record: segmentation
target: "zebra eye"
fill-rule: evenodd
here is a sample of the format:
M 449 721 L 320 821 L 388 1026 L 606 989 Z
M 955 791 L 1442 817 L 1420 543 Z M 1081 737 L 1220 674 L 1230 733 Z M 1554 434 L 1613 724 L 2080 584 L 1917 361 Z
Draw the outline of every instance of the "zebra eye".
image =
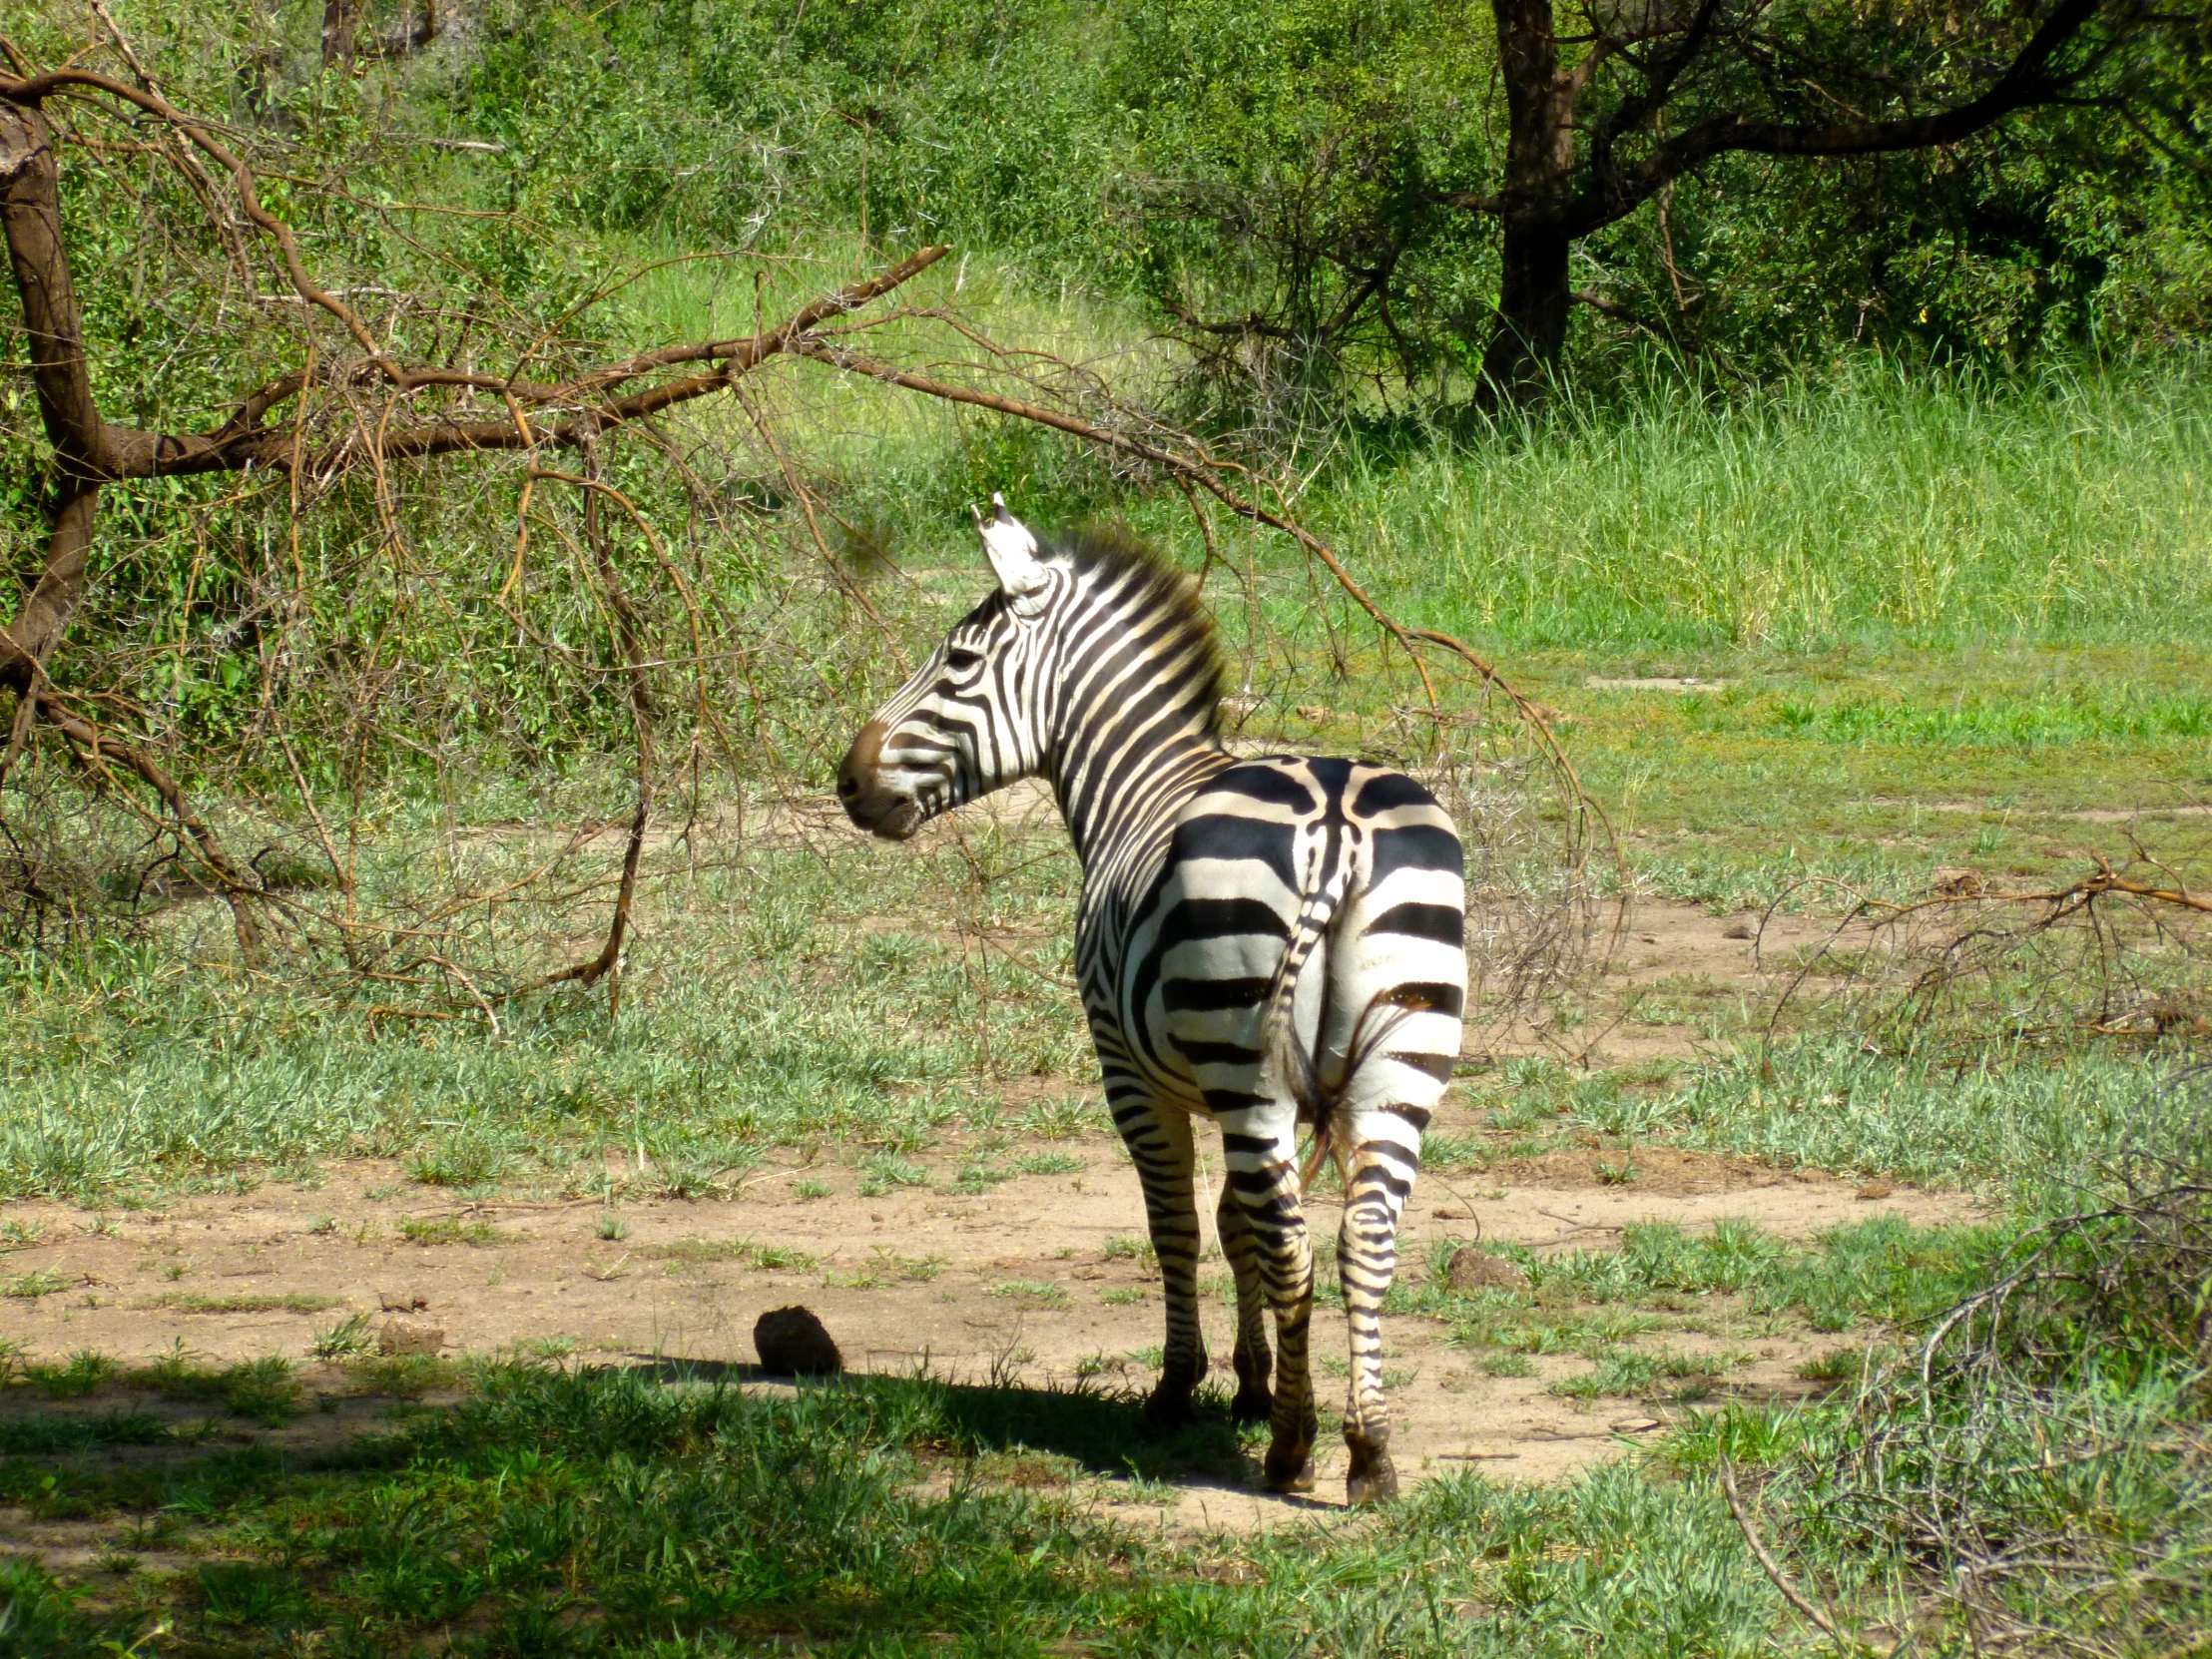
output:
M 945 659 L 946 667 L 955 672 L 963 672 L 976 667 L 982 662 L 981 656 L 975 652 L 954 648 L 947 650 Z

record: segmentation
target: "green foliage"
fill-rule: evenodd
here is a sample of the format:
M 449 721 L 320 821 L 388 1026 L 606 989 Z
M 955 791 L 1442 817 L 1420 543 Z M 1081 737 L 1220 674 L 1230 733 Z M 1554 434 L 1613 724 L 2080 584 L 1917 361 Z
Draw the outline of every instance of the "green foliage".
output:
M 1132 157 L 1116 189 L 1129 204 L 1133 260 L 1154 302 L 1174 318 L 1261 319 L 1262 330 L 1228 333 L 1239 351 L 1272 354 L 1273 366 L 1215 358 L 1216 370 L 1301 381 L 1334 397 L 1347 370 L 1385 365 L 1410 383 L 1479 349 L 1496 276 L 1488 237 L 1441 223 L 1433 199 L 1453 181 L 1482 177 L 1495 162 L 1491 102 L 1495 51 L 1486 22 L 1474 9 L 1412 0 L 1382 6 L 1324 0 L 1259 8 L 1223 3 L 1145 4 L 1122 8 L 1101 94 L 1128 122 Z M 1362 302 L 1382 273 L 1395 308 L 1389 314 Z
M 695 7 L 584 7 L 561 0 L 520 0 L 500 9 L 481 56 L 454 92 L 453 118 L 511 146 L 510 187 L 518 207 L 594 230 L 693 236 L 726 246 L 807 247 L 830 227 L 901 248 L 947 239 L 1030 256 L 1048 268 L 1095 257 L 1106 164 L 1103 129 L 1085 87 L 1099 25 L 1086 9 L 1049 0 L 990 6 L 974 0 L 904 0 L 807 9 L 740 0 Z

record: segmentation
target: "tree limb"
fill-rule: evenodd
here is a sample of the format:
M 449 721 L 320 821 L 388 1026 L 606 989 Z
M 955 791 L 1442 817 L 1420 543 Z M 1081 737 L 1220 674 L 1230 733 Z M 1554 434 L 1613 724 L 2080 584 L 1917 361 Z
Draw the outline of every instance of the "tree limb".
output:
M 2053 62 L 2104 8 L 2107 0 L 2062 0 L 1995 82 L 1969 102 L 1929 115 L 1882 120 L 1797 124 L 1749 118 L 1738 112 L 1715 117 L 1659 144 L 1638 165 L 1618 172 L 1607 166 L 1565 209 L 1564 220 L 1569 236 L 1583 236 L 1626 215 L 1670 181 L 1727 152 L 1809 157 L 1875 154 L 1955 144 L 2012 113 L 2059 97 L 2076 77 L 2053 68 Z

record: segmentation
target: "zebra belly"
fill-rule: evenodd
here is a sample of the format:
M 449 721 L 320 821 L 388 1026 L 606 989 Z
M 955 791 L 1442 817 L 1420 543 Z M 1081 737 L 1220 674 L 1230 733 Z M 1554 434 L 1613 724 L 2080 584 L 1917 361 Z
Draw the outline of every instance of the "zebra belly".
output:
M 1257 891 L 1251 869 L 1227 860 L 1193 858 L 1172 869 L 1123 985 L 1120 1014 L 1142 1060 L 1147 1082 L 1162 1103 L 1211 1112 L 1252 1106 L 1262 1098 L 1262 1032 L 1267 991 L 1281 968 L 1299 897 L 1279 884 Z M 1320 1027 L 1322 980 L 1302 975 L 1296 1011 L 1300 1040 L 1311 1045 Z

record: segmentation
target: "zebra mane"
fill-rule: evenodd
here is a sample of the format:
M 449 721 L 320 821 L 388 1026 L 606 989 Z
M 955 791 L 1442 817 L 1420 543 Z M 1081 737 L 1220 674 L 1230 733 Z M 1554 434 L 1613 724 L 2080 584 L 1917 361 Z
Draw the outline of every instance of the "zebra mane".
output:
M 1163 650 L 1170 644 L 1188 649 L 1203 666 L 1202 694 L 1209 732 L 1218 727 L 1223 672 L 1214 620 L 1200 600 L 1197 583 L 1167 556 L 1119 526 L 1088 526 L 1071 534 L 1053 538 L 1046 548 L 1047 556 L 1066 556 L 1078 571 L 1096 579 L 1133 581 L 1133 615 L 1170 622 L 1173 632 L 1162 640 Z

